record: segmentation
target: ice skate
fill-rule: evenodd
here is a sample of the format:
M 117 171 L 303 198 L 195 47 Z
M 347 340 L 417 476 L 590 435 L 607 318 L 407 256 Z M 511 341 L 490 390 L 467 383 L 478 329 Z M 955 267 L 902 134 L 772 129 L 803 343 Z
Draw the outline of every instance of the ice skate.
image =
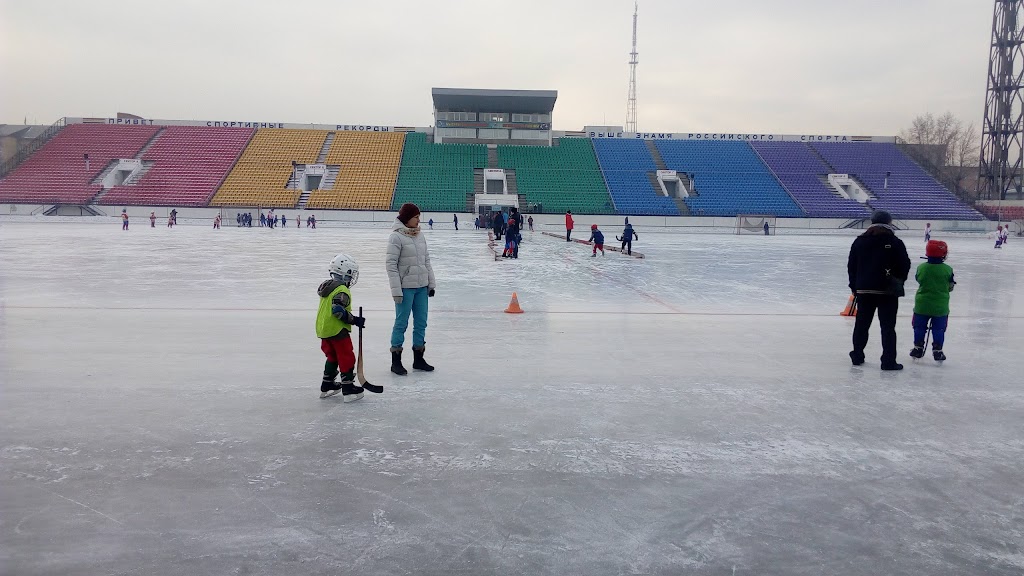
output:
M 320 397 L 321 399 L 329 397 L 338 394 L 342 389 L 342 385 L 332 380 L 330 381 L 324 380 L 321 385 L 321 390 Z
M 343 382 L 340 387 L 343 397 L 343 402 L 347 403 L 357 401 L 363 397 L 363 388 L 347 382 Z
M 946 356 L 943 351 L 942 348 L 933 346 L 933 359 L 937 362 L 942 362 L 946 360 Z
M 925 352 L 923 343 L 915 343 L 914 348 L 910 352 L 910 356 L 915 359 L 919 359 L 923 357 Z

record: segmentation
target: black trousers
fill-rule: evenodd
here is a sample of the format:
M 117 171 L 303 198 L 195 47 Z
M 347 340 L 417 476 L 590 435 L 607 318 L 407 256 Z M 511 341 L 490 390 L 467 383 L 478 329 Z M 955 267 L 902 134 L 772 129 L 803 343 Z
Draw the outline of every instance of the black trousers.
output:
M 630 240 L 624 240 L 620 243 L 622 243 L 621 250 L 626 252 L 627 254 L 631 255 L 631 245 L 632 241 Z
M 896 362 L 897 353 L 896 349 L 897 343 L 896 327 L 898 308 L 898 297 L 886 295 L 863 294 L 857 296 L 857 312 L 853 338 L 853 351 L 862 355 L 869 339 L 869 331 L 877 310 L 881 331 L 881 335 L 883 352 L 881 358 L 882 364 L 892 364 Z
M 566 239 L 568 243 L 571 240 L 571 236 L 572 230 L 567 228 Z

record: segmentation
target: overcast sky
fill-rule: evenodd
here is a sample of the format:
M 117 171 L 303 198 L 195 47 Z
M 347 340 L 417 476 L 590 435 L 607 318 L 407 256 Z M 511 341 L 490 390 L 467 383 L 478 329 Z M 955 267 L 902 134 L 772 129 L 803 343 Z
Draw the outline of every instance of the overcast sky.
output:
M 586 124 L 624 124 L 633 0 L 486 0 L 482 1 L 214 0 L 0 0 L 0 123 L 51 123 L 62 116 L 112 116 L 119 111 L 160 119 L 202 119 L 427 126 L 431 123 L 430 87 L 556 89 L 555 129 L 578 130 Z M 993 2 L 983 0 L 639 0 L 638 124 L 641 131 L 687 132 L 692 131 L 892 135 L 919 113 L 951 111 L 962 119 L 981 124 Z

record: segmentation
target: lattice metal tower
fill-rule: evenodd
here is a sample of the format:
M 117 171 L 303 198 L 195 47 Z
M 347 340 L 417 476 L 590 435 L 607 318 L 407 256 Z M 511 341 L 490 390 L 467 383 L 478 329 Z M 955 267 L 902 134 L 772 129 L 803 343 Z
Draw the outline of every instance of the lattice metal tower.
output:
M 1024 100 L 1021 93 L 1024 88 L 1024 31 L 1021 27 L 1024 4 L 1024 0 L 996 0 L 993 22 L 982 138 L 979 172 L 979 196 L 988 199 L 1000 200 L 1005 199 L 1007 191 L 1014 188 L 1020 179 L 1024 160 Z
M 638 63 L 637 40 L 637 28 L 638 6 L 636 2 L 634 8 L 632 35 L 632 50 L 630 54 L 630 76 L 625 127 L 626 132 L 637 132 L 637 109 L 636 86 L 636 68 Z

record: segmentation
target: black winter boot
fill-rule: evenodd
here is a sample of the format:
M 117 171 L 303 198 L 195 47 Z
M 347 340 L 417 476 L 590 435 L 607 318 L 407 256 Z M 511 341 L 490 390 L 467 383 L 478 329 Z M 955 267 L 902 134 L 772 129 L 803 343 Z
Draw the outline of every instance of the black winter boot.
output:
M 408 372 L 402 364 L 402 357 L 403 349 L 400 347 L 392 347 L 391 350 L 392 360 L 391 371 L 397 375 L 407 375 Z
M 865 363 L 865 357 L 864 352 L 852 351 L 849 353 L 853 366 L 859 366 Z
M 424 359 L 425 347 L 417 348 L 413 347 L 414 359 L 413 368 L 417 370 L 425 371 L 429 372 L 434 370 L 434 367 L 428 364 Z

